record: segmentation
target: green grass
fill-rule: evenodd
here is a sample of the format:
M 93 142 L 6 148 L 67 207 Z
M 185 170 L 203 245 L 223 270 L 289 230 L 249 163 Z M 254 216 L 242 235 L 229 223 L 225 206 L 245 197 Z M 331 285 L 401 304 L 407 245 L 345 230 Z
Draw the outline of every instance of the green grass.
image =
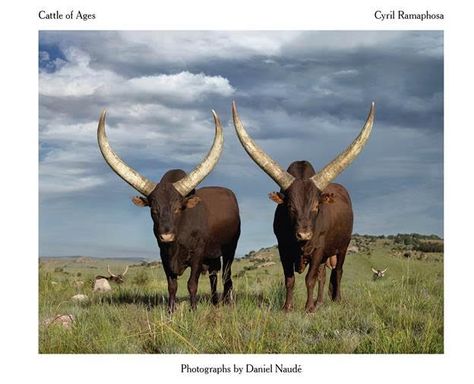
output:
M 187 273 L 179 279 L 177 311 L 171 316 L 167 314 L 167 286 L 162 268 L 140 266 L 130 267 L 126 282 L 120 286 L 114 285 L 111 293 L 95 294 L 91 291 L 94 275 L 105 274 L 108 262 L 114 271 L 121 272 L 124 261 L 87 260 L 81 263 L 63 259 L 42 261 L 40 265 L 39 353 L 443 353 L 443 254 L 427 254 L 422 257 L 404 258 L 391 251 L 385 240 L 378 240 L 370 244 L 369 251 L 347 255 L 342 282 L 342 303 L 331 303 L 325 291 L 325 303 L 313 314 L 306 314 L 304 310 L 305 296 L 304 275 L 298 275 L 295 290 L 295 310 L 289 314 L 281 311 L 285 295 L 281 266 L 274 251 L 275 265 L 258 269 L 256 259 L 243 259 L 233 263 L 234 286 L 235 302 L 233 306 L 220 305 L 215 308 L 209 301 L 209 284 L 207 276 L 201 276 L 199 288 L 199 302 L 196 312 L 190 311 L 186 286 Z M 72 314 L 76 319 L 70 330 L 57 325 L 45 325 L 45 320 L 59 314 Z M 388 267 L 385 278 L 377 281 L 372 280 L 371 266 L 378 268 Z M 73 295 L 80 292 L 89 296 L 89 302 L 79 304 L 70 300 Z M 81 288 L 75 288 L 74 280 L 82 280 L 86 284 Z

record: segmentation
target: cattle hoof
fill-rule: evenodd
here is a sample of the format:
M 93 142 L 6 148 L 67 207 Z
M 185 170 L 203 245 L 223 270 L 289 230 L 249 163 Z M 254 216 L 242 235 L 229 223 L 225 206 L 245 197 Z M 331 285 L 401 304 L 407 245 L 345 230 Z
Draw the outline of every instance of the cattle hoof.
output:
M 308 313 L 314 313 L 316 310 L 316 306 L 314 305 L 309 305 L 311 306 L 306 306 L 305 310 L 307 314 Z
M 293 306 L 291 305 L 284 305 L 282 309 L 285 313 L 292 312 L 293 310 Z
M 232 291 L 229 291 L 229 292 L 225 294 L 223 300 L 224 304 L 228 305 L 232 305 L 234 304 L 234 300 Z
M 232 299 L 225 299 L 224 302 L 225 305 L 230 306 L 234 306 L 234 300 Z
M 211 295 L 211 302 L 214 306 L 218 305 L 220 300 L 219 299 L 219 295 L 216 293 Z
M 317 301 L 315 305 L 315 306 L 316 311 L 319 307 L 320 308 L 323 304 L 322 300 L 321 302 Z

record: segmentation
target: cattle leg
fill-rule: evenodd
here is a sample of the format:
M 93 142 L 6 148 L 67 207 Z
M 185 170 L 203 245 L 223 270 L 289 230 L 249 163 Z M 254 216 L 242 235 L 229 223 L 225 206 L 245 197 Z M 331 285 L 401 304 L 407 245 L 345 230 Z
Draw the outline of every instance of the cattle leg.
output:
M 336 268 L 332 270 L 330 278 L 329 290 L 329 294 L 332 300 L 338 302 L 341 300 L 341 281 L 343 273 L 343 265 L 347 251 L 347 247 L 341 251 L 338 255 Z
M 169 259 L 162 252 L 161 254 L 164 271 L 167 279 L 168 287 L 168 311 L 171 315 L 175 311 L 176 307 L 176 303 L 177 281 L 177 275 L 172 272 L 169 265 Z
M 209 275 L 211 291 L 211 300 L 212 304 L 217 305 L 219 301 L 219 298 L 217 292 L 217 274 L 221 267 L 220 257 L 209 261 Z
M 341 299 L 341 290 L 340 285 L 343 272 L 342 266 L 340 269 L 336 268 L 337 269 L 332 270 L 330 278 L 330 288 L 329 292 L 330 296 L 333 301 L 340 301 Z
M 192 310 L 196 310 L 197 306 L 197 294 L 198 282 L 201 271 L 201 268 L 198 267 L 193 265 L 191 268 L 191 271 L 189 279 L 187 284 L 188 290 L 190 297 L 190 302 L 191 308 Z
M 319 267 L 319 263 L 315 263 L 312 259 L 310 267 L 305 279 L 307 291 L 307 299 L 305 307 L 306 312 L 310 313 L 315 311 L 316 307 L 315 306 L 313 295 L 315 285 Z
M 211 291 L 211 301 L 213 305 L 217 305 L 219 301 L 218 295 L 217 292 L 217 272 L 213 271 L 212 270 L 209 275 Z
M 318 283 L 318 294 L 316 304 L 316 308 L 317 308 L 323 304 L 324 286 L 325 286 L 326 276 L 326 264 L 324 263 L 319 266 L 319 268 L 317 277 Z
M 223 269 L 223 282 L 224 288 L 223 295 L 223 299 L 226 304 L 230 304 L 233 303 L 233 283 L 231 277 L 231 264 L 227 264 L 227 266 L 224 262 Z
M 281 261 L 283 266 L 285 279 L 286 297 L 284 305 L 283 310 L 287 312 L 293 310 L 293 296 L 294 286 L 295 282 L 294 267 L 292 262 L 285 262 Z
M 176 301 L 177 283 L 177 277 L 174 275 L 169 275 L 167 276 L 168 286 L 168 292 L 169 296 L 168 303 L 168 311 L 171 315 L 175 310 L 176 304 L 175 306 Z
M 222 276 L 224 289 L 223 292 L 223 297 L 224 303 L 229 304 L 233 304 L 233 284 L 231 276 L 231 266 L 233 262 L 237 243 L 236 243 L 228 249 L 223 252 L 223 259 Z

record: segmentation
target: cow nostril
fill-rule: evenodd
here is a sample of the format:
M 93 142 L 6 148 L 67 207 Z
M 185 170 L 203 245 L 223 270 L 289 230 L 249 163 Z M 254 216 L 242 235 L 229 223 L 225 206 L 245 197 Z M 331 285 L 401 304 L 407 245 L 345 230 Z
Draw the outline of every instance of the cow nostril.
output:
M 297 239 L 300 240 L 310 240 L 312 236 L 312 232 L 310 231 L 298 231 L 296 234 Z
M 162 242 L 173 242 L 175 238 L 175 234 L 173 233 L 162 233 L 164 234 L 160 234 L 159 237 Z

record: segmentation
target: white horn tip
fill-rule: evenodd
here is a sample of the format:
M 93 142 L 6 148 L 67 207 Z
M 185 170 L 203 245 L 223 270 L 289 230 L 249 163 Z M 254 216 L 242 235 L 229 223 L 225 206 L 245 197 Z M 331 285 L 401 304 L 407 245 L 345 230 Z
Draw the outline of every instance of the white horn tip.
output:
M 216 125 L 221 126 L 221 122 L 219 117 L 215 111 L 215 110 L 212 109 L 211 112 L 212 110 L 212 116 L 213 114 L 214 121 Z

